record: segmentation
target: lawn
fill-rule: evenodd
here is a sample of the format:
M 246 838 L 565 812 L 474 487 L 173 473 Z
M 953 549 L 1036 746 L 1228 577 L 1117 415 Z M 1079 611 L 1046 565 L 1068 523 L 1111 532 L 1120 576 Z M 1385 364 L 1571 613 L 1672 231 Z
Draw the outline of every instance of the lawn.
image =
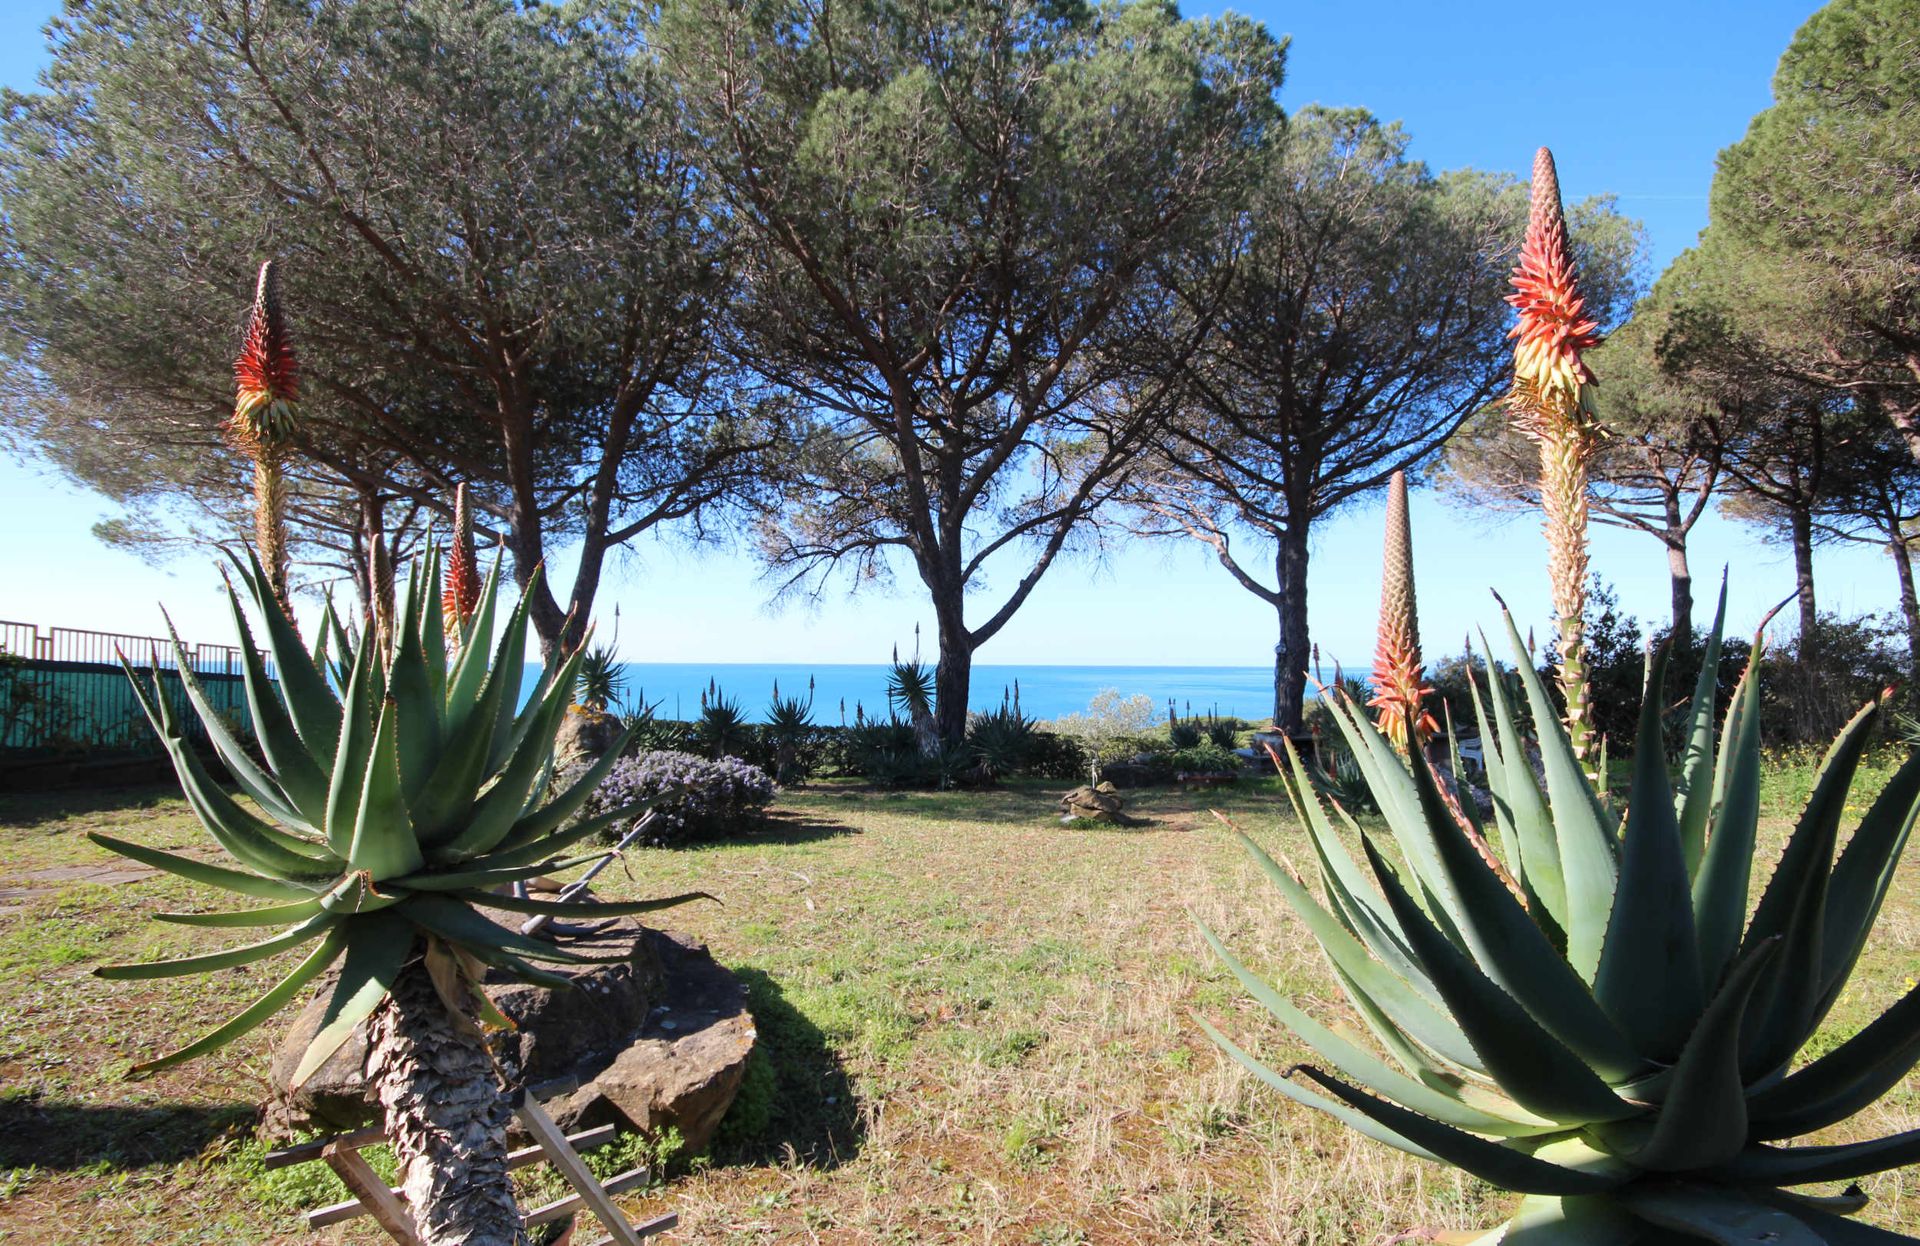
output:
M 749 982 L 765 1055 L 711 1156 L 676 1163 L 664 1184 L 625 1202 L 634 1211 L 679 1210 L 677 1241 L 1363 1242 L 1421 1227 L 1461 1228 L 1499 1220 L 1506 1197 L 1447 1170 L 1399 1156 L 1268 1094 L 1210 1046 L 1189 1018 L 1198 1010 L 1280 1066 L 1303 1055 L 1211 960 L 1188 915 L 1200 914 L 1252 962 L 1323 1014 L 1342 1011 L 1318 954 L 1207 810 L 1218 807 L 1296 862 L 1307 853 L 1276 789 L 1139 796 L 1143 825 L 1123 830 L 1064 830 L 1050 813 L 1059 784 L 1021 782 L 987 794 L 884 793 L 832 785 L 782 794 L 770 830 L 737 844 L 637 852 L 606 875 L 616 896 L 704 887 L 725 902 L 677 910 L 667 923 L 697 935 Z M 0 1242 L 374 1243 L 368 1230 L 306 1235 L 292 1209 L 321 1190 L 259 1173 L 249 1114 L 261 1096 L 269 1041 L 262 1037 L 142 1083 L 120 1079 L 128 1063 L 200 1032 L 275 974 L 273 963 L 175 983 L 105 983 L 87 974 L 95 963 L 214 943 L 213 932 L 154 925 L 145 914 L 211 900 L 183 881 L 126 867 L 82 838 L 95 827 L 171 848 L 207 842 L 177 798 L 149 792 L 0 799 Z M 1815 1046 L 1825 1050 L 1905 991 L 1920 964 L 1920 852 L 1911 852 L 1860 972 Z M 1920 1232 L 1920 1169 L 1872 1180 L 1872 1222 Z M 1920 1125 L 1920 1078 L 1912 1077 L 1840 1138 Z M 1803 764 L 1769 777 L 1767 831 L 1774 852 L 1811 778 Z

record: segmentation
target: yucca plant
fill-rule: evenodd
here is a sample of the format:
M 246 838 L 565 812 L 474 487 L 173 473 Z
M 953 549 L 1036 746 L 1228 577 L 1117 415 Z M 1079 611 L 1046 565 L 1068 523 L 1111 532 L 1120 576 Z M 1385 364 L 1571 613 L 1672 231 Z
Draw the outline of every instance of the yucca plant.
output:
M 626 672 L 612 644 L 586 647 L 581 657 L 576 684 L 576 695 L 579 705 L 602 713 L 621 704 L 625 692 Z
M 783 784 L 806 778 L 810 770 L 807 752 L 817 730 L 811 714 L 815 689 L 810 677 L 806 697 L 782 696 L 777 680 L 773 684 L 772 696 L 768 706 L 765 733 L 773 747 L 776 780 Z
M 544 802 L 556 734 L 582 660 L 578 653 L 546 670 L 534 697 L 520 709 L 528 593 L 493 644 L 500 570 L 488 577 L 469 620 L 450 636 L 434 603 L 436 554 L 416 561 L 397 625 L 384 645 L 376 628 L 352 642 L 328 612 L 313 651 L 303 647 L 268 572 L 252 557 L 238 569 L 260 618 L 277 678 L 270 680 L 237 595 L 230 589 L 250 711 L 264 762 L 257 762 L 216 712 L 175 639 L 176 669 L 214 750 L 254 808 L 235 800 L 208 772 L 158 685 L 135 691 L 170 755 L 192 811 L 235 864 L 217 864 L 96 833 L 90 838 L 114 852 L 204 885 L 267 902 L 239 911 L 160 914 L 162 921 L 219 929 L 274 928 L 261 942 L 180 959 L 100 968 L 105 979 L 145 979 L 224 971 L 301 947 L 305 955 L 257 1001 L 198 1041 L 135 1068 L 144 1074 L 212 1051 L 263 1024 L 329 970 L 336 970 L 322 1024 L 293 1077 L 301 1083 L 340 1047 L 357 1024 L 369 1020 L 367 1075 L 382 1107 L 422 1243 L 517 1244 L 526 1240 L 505 1168 L 508 1103 L 482 1030 L 507 1024 L 479 987 L 489 970 L 561 988 L 569 981 L 534 965 L 606 960 L 526 936 L 481 910 L 608 917 L 653 911 L 694 898 L 562 905 L 513 895 L 510 884 L 567 867 L 565 849 L 645 807 L 630 806 L 577 822 L 571 820 L 623 751 L 613 748 L 564 793 Z
M 1650 672 L 1623 826 L 1606 819 L 1509 617 L 1508 630 L 1545 767 L 1545 791 L 1534 779 L 1514 709 L 1497 680 L 1480 704 L 1497 853 L 1445 801 L 1424 757 L 1405 762 L 1349 699 L 1334 712 L 1380 804 L 1393 847 L 1348 823 L 1368 866 L 1359 867 L 1294 760 L 1290 789 L 1316 853 L 1322 897 L 1245 835 L 1245 845 L 1316 938 L 1380 1051 L 1310 1015 L 1242 964 L 1210 930 L 1204 935 L 1248 990 L 1330 1066 L 1270 1070 L 1205 1020 L 1200 1024 L 1230 1055 L 1282 1094 L 1415 1156 L 1443 1161 L 1523 1197 L 1513 1218 L 1481 1238 L 1601 1245 L 1699 1238 L 1727 1245 L 1912 1241 L 1844 1218 L 1866 1202 L 1858 1189 L 1823 1197 L 1792 1187 L 1852 1179 L 1920 1160 L 1920 1130 L 1843 1145 L 1781 1145 L 1855 1115 L 1897 1084 L 1920 1057 L 1920 990 L 1912 991 L 1853 1038 L 1798 1069 L 1793 1063 L 1844 988 L 1885 897 L 1920 805 L 1920 758 L 1899 768 L 1835 857 L 1849 786 L 1881 710 L 1867 705 L 1833 744 L 1779 863 L 1747 917 L 1760 797 L 1758 690 L 1750 664 L 1718 739 L 1712 711 L 1720 622 L 1693 696 L 1677 792 L 1669 777 L 1661 734 L 1661 661 Z
M 742 756 L 748 748 L 752 732 L 739 701 L 726 695 L 717 684 L 710 682 L 709 689 L 703 692 L 701 714 L 693 732 L 702 747 L 711 757 Z
M 897 716 L 904 716 L 913 728 L 917 747 L 922 756 L 932 758 L 942 749 L 935 717 L 936 695 L 934 672 L 916 657 L 910 661 L 901 662 L 896 648 L 887 678 L 887 694 L 890 711 Z

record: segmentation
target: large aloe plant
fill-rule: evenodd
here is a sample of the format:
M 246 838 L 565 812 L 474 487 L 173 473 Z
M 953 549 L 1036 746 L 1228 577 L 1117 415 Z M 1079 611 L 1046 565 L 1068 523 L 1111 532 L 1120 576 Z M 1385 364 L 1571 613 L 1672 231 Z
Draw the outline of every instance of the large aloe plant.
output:
M 1544 791 L 1527 759 L 1517 713 L 1497 679 L 1480 700 L 1497 853 L 1445 798 L 1424 758 L 1407 765 L 1352 703 L 1335 710 L 1383 813 L 1393 848 L 1347 821 L 1368 866 L 1363 871 L 1295 762 L 1289 786 L 1316 853 L 1323 899 L 1247 837 L 1245 845 L 1316 938 L 1380 1053 L 1317 1019 L 1244 966 L 1210 930 L 1203 934 L 1248 990 L 1329 1065 L 1274 1072 L 1202 1019 L 1214 1041 L 1280 1093 L 1406 1152 L 1451 1164 L 1524 1197 L 1514 1217 L 1485 1236 L 1603 1246 L 1692 1236 L 1726 1244 L 1911 1241 L 1845 1218 L 1866 1202 L 1857 1190 L 1823 1198 L 1792 1187 L 1863 1176 L 1920 1160 L 1920 1130 L 1840 1145 L 1785 1144 L 1853 1116 L 1895 1086 L 1920 1058 L 1920 989 L 1836 1049 L 1796 1069 L 1795 1059 L 1844 989 L 1886 894 L 1920 806 L 1920 758 L 1893 775 L 1835 858 L 1849 787 L 1881 708 L 1867 705 L 1833 744 L 1781 859 L 1748 916 L 1760 794 L 1758 691 L 1750 665 L 1717 739 L 1712 714 L 1721 624 L 1717 620 L 1691 706 L 1677 790 L 1662 739 L 1659 663 L 1650 674 L 1624 821 L 1618 830 L 1583 777 L 1577 756 L 1508 618 L 1508 630 L 1544 761 Z
M 450 632 L 434 599 L 436 555 L 416 561 L 396 628 L 366 628 L 355 644 L 328 613 L 313 650 L 303 647 L 269 574 L 252 558 L 239 568 L 261 621 L 277 679 L 270 679 L 237 594 L 230 589 L 251 713 L 264 763 L 257 761 L 223 723 L 175 640 L 176 669 L 217 755 L 253 807 L 236 800 L 208 771 L 159 687 L 136 691 L 168 750 L 192 811 L 235 864 L 218 864 L 97 833 L 90 838 L 115 852 L 207 886 L 267 902 L 239 911 L 161 914 L 162 921 L 214 928 L 273 928 L 268 938 L 224 951 L 97 970 L 109 979 L 146 979 L 222 971 L 303 947 L 304 956 L 255 1002 L 203 1038 L 135 1069 L 146 1073 L 211 1051 L 256 1028 L 334 968 L 323 1023 L 294 1075 L 302 1082 L 370 1017 L 369 1080 L 383 1104 L 423 1243 L 517 1243 L 525 1239 L 505 1169 L 507 1106 L 481 1027 L 506 1024 L 478 987 L 488 969 L 563 988 L 568 980 L 534 965 L 602 960 L 519 932 L 481 910 L 611 917 L 657 910 L 693 896 L 614 904 L 559 904 L 516 896 L 508 885 L 564 866 L 564 850 L 651 803 L 632 804 L 586 821 L 570 821 L 623 751 L 614 747 L 565 792 L 547 801 L 555 732 L 572 695 L 580 653 L 547 669 L 533 698 L 520 708 L 529 595 L 523 595 L 495 643 L 498 566 Z

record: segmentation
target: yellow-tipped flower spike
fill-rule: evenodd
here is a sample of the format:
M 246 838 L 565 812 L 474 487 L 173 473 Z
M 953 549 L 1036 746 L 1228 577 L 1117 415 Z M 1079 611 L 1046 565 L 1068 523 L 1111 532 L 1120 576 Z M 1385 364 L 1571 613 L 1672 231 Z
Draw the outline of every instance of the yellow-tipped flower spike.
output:
M 1422 683 L 1423 663 L 1420 650 L 1405 472 L 1394 472 L 1389 483 L 1380 613 L 1372 678 L 1375 694 L 1368 703 L 1377 710 L 1380 730 L 1402 750 L 1419 747 L 1436 733 L 1439 727 L 1423 704 L 1432 689 Z
M 1516 292 L 1507 297 L 1519 317 L 1509 336 L 1515 340 L 1515 392 L 1525 405 L 1538 410 L 1564 410 L 1582 405 L 1584 387 L 1595 380 L 1582 355 L 1599 344 L 1598 324 L 1586 312 L 1577 284 L 1553 158 L 1548 148 L 1540 147 L 1534 161 L 1528 226 L 1519 259 L 1510 281 Z
M 289 560 L 286 521 L 288 484 L 284 464 L 297 429 L 298 380 L 296 362 L 281 303 L 277 267 L 269 259 L 259 270 L 255 299 L 248 318 L 241 352 L 234 365 L 237 392 L 235 409 L 224 426 L 230 442 L 254 461 L 256 551 L 282 609 L 292 618 L 288 587 Z
M 273 261 L 266 261 L 259 270 L 255 301 L 248 317 L 242 350 L 234 365 L 237 391 L 236 407 L 227 424 L 228 434 L 238 448 L 256 457 L 263 451 L 281 451 L 290 445 L 297 423 L 298 385 L 297 366 L 280 299 L 278 271 Z

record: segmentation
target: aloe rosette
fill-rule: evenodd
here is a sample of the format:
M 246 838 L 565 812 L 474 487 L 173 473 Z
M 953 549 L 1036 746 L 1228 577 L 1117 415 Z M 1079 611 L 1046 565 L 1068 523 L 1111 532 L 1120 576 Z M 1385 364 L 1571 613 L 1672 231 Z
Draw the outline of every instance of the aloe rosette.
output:
M 1845 987 L 1887 893 L 1920 807 L 1920 757 L 1900 766 L 1838 850 L 1849 787 L 1882 708 L 1868 704 L 1833 743 L 1781 858 L 1748 915 L 1760 802 L 1759 693 L 1750 664 L 1716 739 L 1713 705 L 1721 633 L 1717 619 L 1689 710 L 1679 780 L 1670 779 L 1661 722 L 1661 660 L 1649 676 L 1625 817 L 1618 829 L 1584 778 L 1574 750 L 1509 618 L 1506 625 L 1544 764 L 1544 788 L 1528 761 L 1517 713 L 1499 679 L 1476 689 L 1499 861 L 1482 858 L 1475 815 L 1447 802 L 1423 757 L 1407 765 L 1353 703 L 1333 707 L 1390 832 L 1377 838 L 1319 802 L 1296 757 L 1287 786 L 1315 849 L 1322 897 L 1244 834 L 1245 846 L 1315 937 L 1380 1052 L 1313 1017 L 1242 964 L 1209 929 L 1202 933 L 1250 993 L 1328 1065 L 1273 1071 L 1202 1018 L 1200 1024 L 1226 1052 L 1279 1092 L 1402 1151 L 1451 1164 L 1523 1198 L 1514 1217 L 1478 1240 L 1536 1239 L 1592 1246 L 1700 1238 L 1724 1244 L 1911 1242 L 1846 1217 L 1867 1201 L 1857 1188 L 1825 1197 L 1793 1188 L 1857 1178 L 1920 1160 L 1920 1130 L 1836 1145 L 1789 1143 L 1851 1117 L 1895 1087 L 1920 1058 L 1920 989 L 1835 1049 L 1796 1067 L 1796 1059 Z M 1335 818 L 1359 844 L 1364 869 L 1342 840 Z
M 604 917 L 645 913 L 693 899 L 694 894 L 627 903 L 557 903 L 514 895 L 508 885 L 565 867 L 564 850 L 653 804 L 658 796 L 581 821 L 574 817 L 622 754 L 623 739 L 564 792 L 547 801 L 555 734 L 573 691 L 580 653 L 551 665 L 523 709 L 520 704 L 527 633 L 527 595 L 510 614 L 495 644 L 499 567 L 488 577 L 468 622 L 450 635 L 434 600 L 437 554 L 415 561 L 397 629 L 388 637 L 369 627 L 355 644 L 328 610 L 312 651 L 304 647 L 261 564 L 251 557 L 238 568 L 265 629 L 266 653 L 257 648 L 238 594 L 229 585 L 249 707 L 263 761 L 255 761 L 209 701 L 175 637 L 175 669 L 218 757 L 254 809 L 230 796 L 185 738 L 177 714 L 155 680 L 150 692 L 128 671 L 196 816 L 235 864 L 217 864 L 97 833 L 94 842 L 139 862 L 266 905 L 226 912 L 160 914 L 161 921 L 216 928 L 279 928 L 261 942 L 181 959 L 102 967 L 106 979 L 148 979 L 227 970 L 304 946 L 307 955 L 253 1004 L 196 1042 L 136 1068 L 148 1072 L 209 1052 L 262 1024 L 330 968 L 338 967 L 322 1025 L 294 1075 L 303 1082 L 380 1006 L 409 967 L 424 967 L 450 1013 L 504 1022 L 477 987 L 489 968 L 529 981 L 564 987 L 568 980 L 536 966 L 606 960 L 519 933 L 480 910 Z

